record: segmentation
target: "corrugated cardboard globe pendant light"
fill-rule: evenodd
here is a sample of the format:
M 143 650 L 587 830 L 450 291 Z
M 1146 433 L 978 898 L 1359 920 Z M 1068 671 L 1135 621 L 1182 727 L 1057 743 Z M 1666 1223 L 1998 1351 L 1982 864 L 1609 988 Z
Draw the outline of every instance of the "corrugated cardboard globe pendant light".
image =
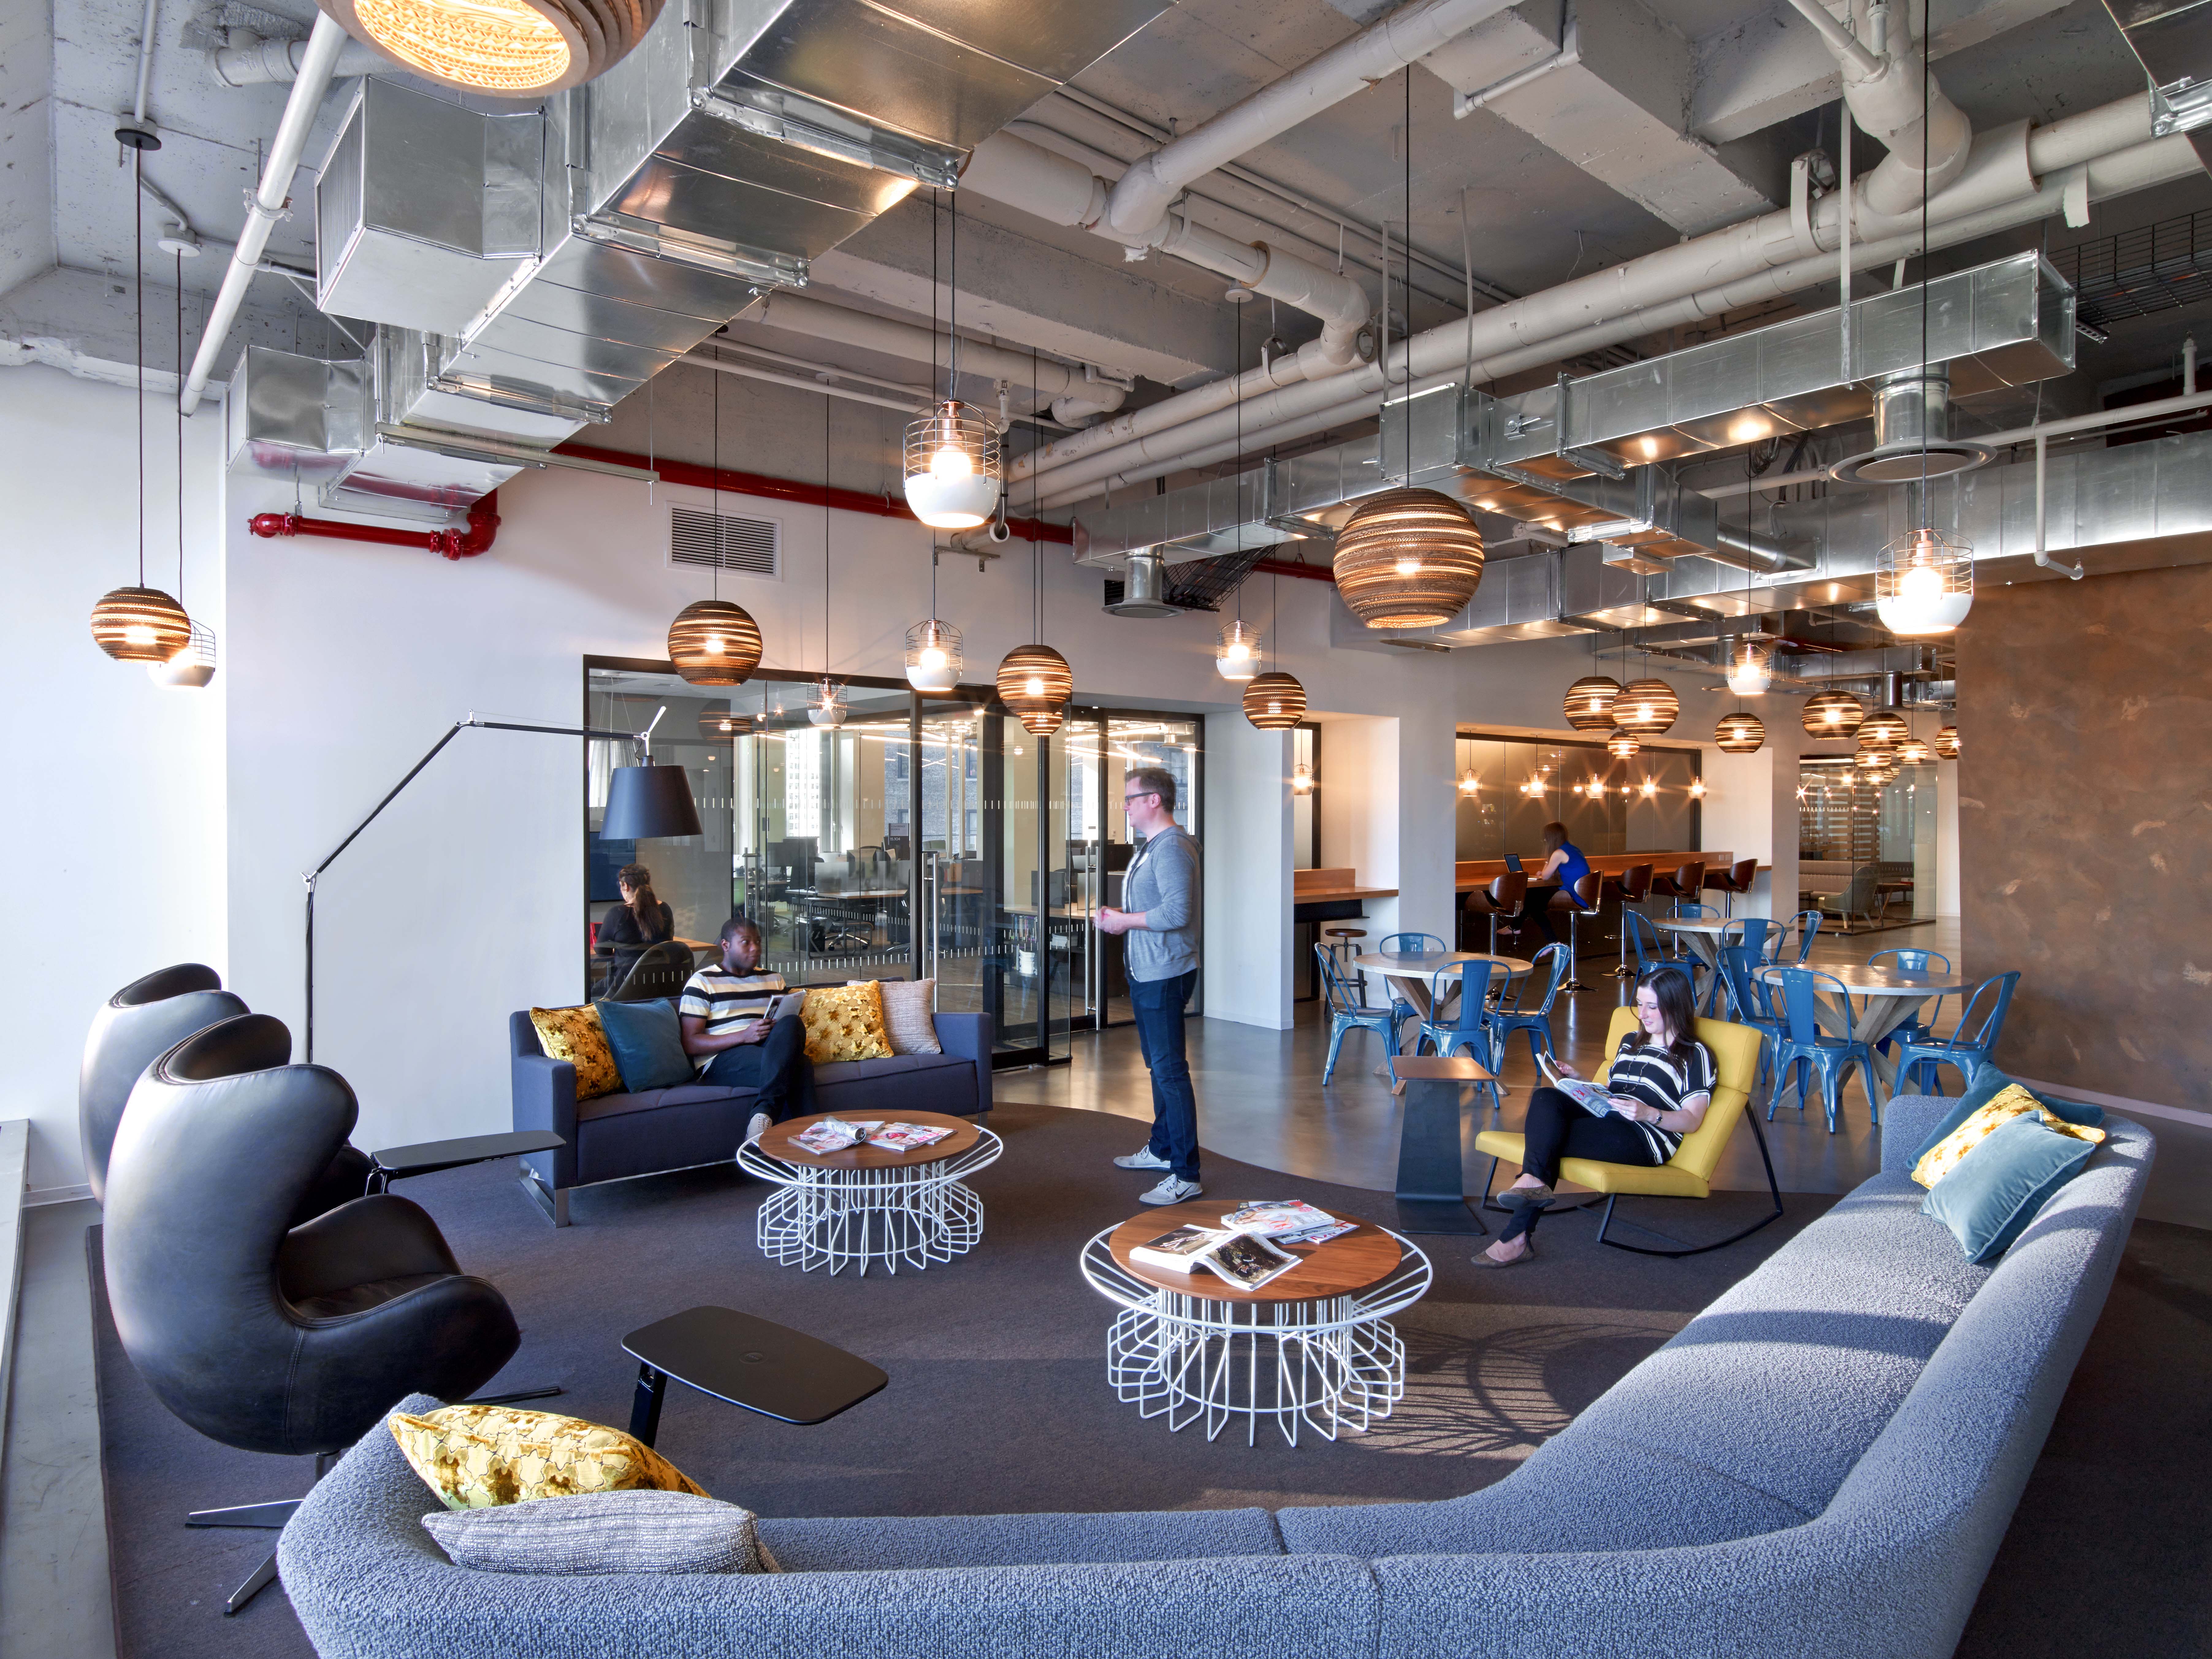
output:
M 1901 715 L 1887 709 L 1869 715 L 1858 728 L 1857 736 L 1860 747 L 1892 750 L 1911 735 L 1909 726 Z
M 1265 731 L 1285 730 L 1297 726 L 1304 715 L 1308 702 L 1302 684 L 1286 672 L 1273 671 L 1253 678 L 1244 688 L 1242 702 L 1249 721 L 1254 727 Z
M 710 685 L 742 684 L 759 664 L 763 649 L 760 630 L 750 614 L 733 603 L 711 599 L 686 606 L 672 622 L 667 639 L 668 653 L 677 672 L 690 684 Z
M 1653 677 L 1633 681 L 1623 688 L 1612 706 L 1612 723 L 1615 728 L 1640 738 L 1656 737 L 1669 730 L 1680 714 L 1680 703 L 1675 693 L 1668 683 Z
M 322 9 L 350 35 L 433 82 L 461 91 L 503 98 L 532 98 L 583 84 L 605 73 L 635 48 L 661 13 L 661 0 L 318 0 Z
M 1640 750 L 1641 745 L 1637 737 L 1626 732 L 1618 732 L 1605 743 L 1607 752 L 1615 758 L 1626 759 L 1634 757 Z
M 1765 735 L 1763 723 L 1753 714 L 1739 711 L 1723 717 L 1717 724 L 1715 740 L 1717 747 L 1727 753 L 1745 754 L 1755 752 L 1762 747 Z
M 1480 531 L 1463 506 L 1449 495 L 1423 489 L 1395 489 L 1363 501 L 1336 535 L 1333 569 L 1340 593 L 1352 613 L 1370 629 L 1392 629 L 1435 626 L 1449 621 L 1463 608 L 1479 586 L 1486 559 Z
M 191 623 L 183 607 L 166 592 L 144 586 L 125 586 L 109 591 L 97 603 L 89 619 L 94 641 L 112 658 L 122 661 L 166 663 L 191 641 Z
M 1938 731 L 1932 741 L 1932 746 L 1937 755 L 1946 759 L 1957 759 L 1960 752 L 1960 738 L 1958 729 L 1954 725 L 1946 725 Z
M 1826 691 L 1818 693 L 1808 700 L 1802 712 L 1802 724 L 1807 734 L 1817 738 L 1840 739 L 1853 737 L 1866 718 L 1866 711 L 1856 697 L 1847 692 Z
M 1620 683 L 1608 676 L 1593 675 L 1577 679 L 1569 688 L 1563 701 L 1563 712 L 1569 725 L 1576 730 L 1611 732 L 1613 728 L 1613 705 L 1621 689 Z
M 1043 736 L 1058 728 L 1073 691 L 1072 669 L 1060 653 L 1048 646 L 1034 643 L 1018 647 L 1007 653 L 997 670 L 996 683 L 1001 701 L 1034 733 Z

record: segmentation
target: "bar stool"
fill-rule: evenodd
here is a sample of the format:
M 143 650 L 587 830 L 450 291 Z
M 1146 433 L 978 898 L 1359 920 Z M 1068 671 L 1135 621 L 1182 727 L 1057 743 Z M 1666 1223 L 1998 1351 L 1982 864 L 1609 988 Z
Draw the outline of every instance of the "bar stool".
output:
M 1700 860 L 1682 865 L 1671 875 L 1656 875 L 1651 882 L 1650 891 L 1660 896 L 1679 900 L 1698 900 L 1705 884 L 1705 865 Z
M 1757 860 L 1738 860 L 1730 870 L 1712 872 L 1703 876 L 1703 887 L 1706 890 L 1723 891 L 1724 896 L 1724 915 L 1732 919 L 1734 896 L 1749 892 L 1754 882 L 1757 868 Z
M 1485 890 L 1479 890 L 1467 896 L 1466 911 L 1489 918 L 1490 954 L 1497 955 L 1499 922 L 1516 923 L 1522 918 L 1529 878 L 1526 872 L 1502 873 Z M 1521 931 L 1517 926 L 1510 926 L 1506 931 L 1516 939 Z
M 1563 886 L 1551 896 L 1550 908 L 1566 911 L 1570 919 L 1567 977 L 1559 988 L 1572 991 L 1588 990 L 1576 977 L 1577 955 L 1577 930 L 1580 916 L 1597 915 L 1602 879 L 1600 873 L 1592 870 L 1576 881 L 1571 889 Z
M 1365 973 L 1354 964 L 1361 948 L 1353 942 L 1367 938 L 1366 930 L 1345 927 L 1328 927 L 1322 930 L 1325 939 L 1333 942 L 1319 947 L 1337 963 L 1339 973 L 1358 984 L 1360 1001 L 1364 1001 L 1368 988 Z
M 1651 889 L 1655 866 L 1648 863 L 1631 866 L 1619 876 L 1617 888 L 1620 904 L 1625 913 L 1632 906 L 1639 907 Z M 1629 965 L 1629 929 L 1624 915 L 1621 929 L 1620 964 L 1613 972 L 1615 978 L 1635 978 L 1638 971 Z

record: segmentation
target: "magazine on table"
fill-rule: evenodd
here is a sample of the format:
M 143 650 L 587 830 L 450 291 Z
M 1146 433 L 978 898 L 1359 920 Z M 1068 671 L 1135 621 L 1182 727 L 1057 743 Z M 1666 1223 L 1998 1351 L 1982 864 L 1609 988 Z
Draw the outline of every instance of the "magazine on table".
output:
M 1561 1092 L 1591 1115 L 1600 1117 L 1616 1113 L 1626 1114 L 1620 1102 L 1622 1097 L 1614 1096 L 1601 1085 L 1566 1076 L 1557 1070 L 1550 1057 L 1540 1051 L 1537 1055 L 1538 1062 L 1551 1086 Z
M 869 1139 L 872 1133 L 884 1127 L 882 1121 L 847 1121 L 826 1116 L 791 1138 L 793 1144 L 817 1155 L 848 1149 Z
M 1184 1225 L 1131 1249 L 1132 1260 L 1153 1267 L 1188 1273 L 1202 1266 L 1236 1289 L 1253 1291 L 1298 1265 L 1301 1259 L 1279 1249 L 1271 1241 L 1251 1233 Z
M 1238 1208 L 1221 1218 L 1223 1228 L 1243 1231 L 1268 1238 L 1279 1244 L 1315 1245 L 1355 1230 L 1357 1223 L 1343 1222 L 1304 1200 L 1244 1200 Z
M 930 1146 L 953 1134 L 951 1128 L 899 1121 L 893 1121 L 872 1131 L 866 1137 L 869 1146 L 902 1152 Z

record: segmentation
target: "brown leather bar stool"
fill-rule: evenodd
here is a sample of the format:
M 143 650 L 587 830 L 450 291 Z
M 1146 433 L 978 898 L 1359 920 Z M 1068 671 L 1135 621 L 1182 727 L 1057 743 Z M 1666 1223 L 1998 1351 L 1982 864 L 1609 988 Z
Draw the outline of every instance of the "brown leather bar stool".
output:
M 1655 866 L 1647 863 L 1628 867 L 1617 879 L 1616 887 L 1621 908 L 1640 907 L 1651 889 Z M 1620 964 L 1613 972 L 1615 978 L 1634 978 L 1637 971 L 1629 965 L 1628 931 L 1624 921 L 1620 928 Z
M 1705 864 L 1701 860 L 1683 864 L 1671 875 L 1655 875 L 1649 891 L 1657 896 L 1676 900 L 1698 900 L 1705 884 Z
M 1732 918 L 1734 896 L 1749 892 L 1755 880 L 1757 860 L 1738 860 L 1729 870 L 1711 872 L 1705 875 L 1703 884 L 1705 890 L 1719 890 L 1724 894 L 1724 915 Z
M 1555 911 L 1565 910 L 1570 918 L 1569 957 L 1566 978 L 1559 988 L 1575 992 L 1588 989 L 1577 977 L 1577 929 L 1580 916 L 1597 915 L 1603 877 L 1598 872 L 1591 871 L 1578 879 L 1571 889 L 1563 886 L 1551 896 L 1550 908 Z
M 1488 915 L 1491 954 L 1497 955 L 1499 923 L 1518 924 L 1523 915 L 1529 878 L 1526 872 L 1501 873 L 1486 890 L 1479 890 L 1468 895 L 1464 912 L 1475 916 Z M 1521 931 L 1517 925 L 1510 925 L 1506 931 L 1516 939 Z

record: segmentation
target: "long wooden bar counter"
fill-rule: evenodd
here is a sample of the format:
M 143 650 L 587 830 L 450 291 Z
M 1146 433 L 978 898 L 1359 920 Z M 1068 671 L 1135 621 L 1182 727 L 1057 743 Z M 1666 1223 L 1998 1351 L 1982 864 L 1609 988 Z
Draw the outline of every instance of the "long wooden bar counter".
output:
M 1589 867 L 1605 876 L 1618 876 L 1637 865 L 1651 863 L 1656 873 L 1670 874 L 1681 866 L 1694 861 L 1704 862 L 1708 871 L 1728 869 L 1735 860 L 1732 851 L 1668 851 L 1587 854 Z M 1508 872 L 1508 866 L 1502 860 L 1459 860 L 1455 865 L 1456 891 L 1464 893 L 1486 887 L 1495 878 Z M 1538 853 L 1523 856 L 1524 867 L 1532 878 L 1543 865 L 1544 854 Z

